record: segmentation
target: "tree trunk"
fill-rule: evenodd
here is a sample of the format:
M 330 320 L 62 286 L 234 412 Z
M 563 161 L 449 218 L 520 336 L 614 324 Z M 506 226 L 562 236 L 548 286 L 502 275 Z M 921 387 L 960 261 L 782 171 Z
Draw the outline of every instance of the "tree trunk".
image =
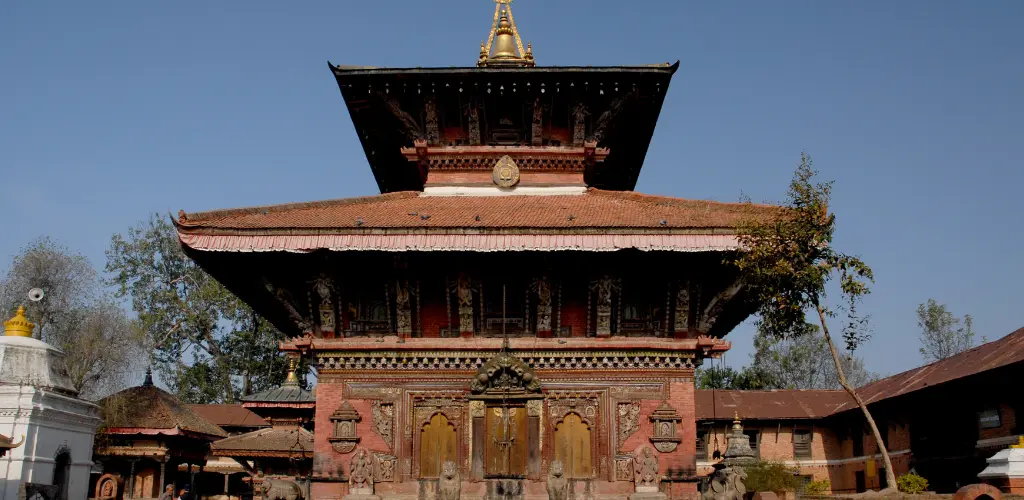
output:
M 832 340 L 827 327 L 824 310 L 821 306 L 816 306 L 824 335 L 836 368 L 840 384 L 855 400 L 865 417 L 869 425 L 879 450 L 882 456 L 888 485 L 888 489 L 897 489 L 897 482 L 890 458 L 878 428 L 864 401 L 859 396 L 854 388 L 848 384 L 841 363 L 838 352 Z

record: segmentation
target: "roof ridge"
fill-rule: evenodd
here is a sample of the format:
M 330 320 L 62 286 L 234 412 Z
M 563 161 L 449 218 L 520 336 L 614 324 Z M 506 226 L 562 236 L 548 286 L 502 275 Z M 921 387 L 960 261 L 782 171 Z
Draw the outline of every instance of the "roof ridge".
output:
M 757 208 L 786 208 L 784 206 L 763 203 L 741 202 L 726 202 L 714 200 L 677 197 L 665 195 L 659 195 L 634 191 L 607 190 L 590 187 L 587 192 L 599 196 L 604 196 L 640 202 L 665 201 L 673 201 L 693 203 L 706 203 L 711 205 L 726 206 L 733 206 L 739 208 L 744 208 L 748 207 Z
M 303 202 L 296 202 L 268 205 L 212 210 L 189 213 L 179 210 L 178 217 L 175 223 L 181 226 L 197 226 L 201 222 L 217 218 L 244 215 L 253 215 L 261 213 L 274 213 L 316 208 L 361 204 L 384 200 L 410 198 L 418 196 L 418 191 L 397 191 L 376 195 L 341 198 L 326 200 Z

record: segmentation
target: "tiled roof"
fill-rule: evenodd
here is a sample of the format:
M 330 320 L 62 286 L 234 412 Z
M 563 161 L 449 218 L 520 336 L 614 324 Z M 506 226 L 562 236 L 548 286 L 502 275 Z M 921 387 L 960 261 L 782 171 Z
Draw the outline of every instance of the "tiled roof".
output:
M 262 403 L 315 403 L 315 397 L 313 393 L 302 389 L 296 384 L 290 384 L 286 383 L 278 388 L 269 389 L 253 395 L 242 397 L 243 402 Z
M 281 426 L 257 430 L 243 434 L 226 438 L 213 443 L 210 450 L 213 455 L 225 457 L 296 457 L 307 456 L 312 453 L 313 445 L 313 434 L 300 427 L 286 427 Z
M 852 402 L 852 398 L 843 390 L 709 390 L 695 390 L 696 419 L 701 420 L 732 420 L 737 414 L 741 420 L 753 419 L 766 420 L 791 419 L 813 419 L 825 417 L 833 413 L 847 402 Z
M 221 427 L 270 427 L 268 422 L 240 404 L 194 404 L 188 406 L 192 410 L 210 422 Z
M 1024 362 L 1024 327 L 998 340 L 987 343 L 951 357 L 891 376 L 859 388 L 858 393 L 866 402 L 872 403 L 906 394 L 1016 363 Z M 857 407 L 852 401 L 839 410 L 843 411 Z
M 179 215 L 178 226 L 182 233 L 245 234 L 268 234 L 280 231 L 290 234 L 303 234 L 303 230 L 316 232 L 333 231 L 352 233 L 386 229 L 459 229 L 482 230 L 526 228 L 567 230 L 603 228 L 607 229 L 688 230 L 734 229 L 747 219 L 769 217 L 778 212 L 778 207 L 754 204 L 717 202 L 648 195 L 633 192 L 590 189 L 585 193 L 577 195 L 525 196 L 423 196 L 417 192 L 398 192 L 374 196 L 305 203 L 213 211 Z
M 121 391 L 101 400 L 107 433 L 115 434 L 166 434 L 171 435 L 184 433 L 216 438 L 228 436 L 224 430 L 204 418 L 179 401 L 176 397 L 150 384 L 146 384 Z

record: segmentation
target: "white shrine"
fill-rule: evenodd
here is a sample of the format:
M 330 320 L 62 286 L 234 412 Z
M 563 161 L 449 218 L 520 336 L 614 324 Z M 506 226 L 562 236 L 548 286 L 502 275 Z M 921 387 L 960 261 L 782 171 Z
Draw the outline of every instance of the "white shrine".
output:
M 98 405 L 78 398 L 64 365 L 64 354 L 58 349 L 32 337 L 33 324 L 26 319 L 23 308 L 19 308 L 15 316 L 5 323 L 5 335 L 0 338 L 0 434 L 14 443 L 0 459 L 0 500 L 14 500 L 20 498 L 32 498 L 36 491 L 40 497 L 55 500 L 84 500 L 88 497 L 94 435 L 101 422 Z

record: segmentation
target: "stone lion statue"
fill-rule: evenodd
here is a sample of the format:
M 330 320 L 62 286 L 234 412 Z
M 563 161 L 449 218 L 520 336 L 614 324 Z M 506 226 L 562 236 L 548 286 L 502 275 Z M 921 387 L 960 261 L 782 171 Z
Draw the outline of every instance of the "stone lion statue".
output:
M 440 500 L 459 500 L 461 492 L 461 477 L 457 465 L 452 461 L 445 461 L 442 465 L 442 469 L 439 481 L 437 499 Z
M 264 500 L 302 500 L 304 497 L 301 489 L 295 482 L 282 479 L 273 479 L 265 478 L 260 487 L 260 491 Z
M 565 476 L 564 465 L 560 460 L 554 460 L 549 467 L 549 472 L 546 486 L 549 500 L 566 500 L 568 495 L 568 481 Z

